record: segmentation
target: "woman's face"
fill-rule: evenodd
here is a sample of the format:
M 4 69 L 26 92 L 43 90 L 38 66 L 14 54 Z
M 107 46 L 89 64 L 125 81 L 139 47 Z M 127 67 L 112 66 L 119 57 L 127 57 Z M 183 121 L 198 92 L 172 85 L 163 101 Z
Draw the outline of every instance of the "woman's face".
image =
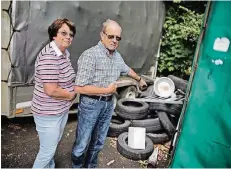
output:
M 60 49 L 62 51 L 66 49 L 71 45 L 73 38 L 74 34 L 73 33 L 68 26 L 69 25 L 63 24 L 61 28 L 58 30 L 57 35 L 58 36 L 54 37 L 53 38 Z

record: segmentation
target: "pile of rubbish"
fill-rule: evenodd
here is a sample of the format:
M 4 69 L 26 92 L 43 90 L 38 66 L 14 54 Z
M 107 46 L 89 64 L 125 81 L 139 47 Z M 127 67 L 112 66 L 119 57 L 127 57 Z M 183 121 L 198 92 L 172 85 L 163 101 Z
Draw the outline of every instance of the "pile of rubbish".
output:
M 154 84 L 149 86 L 146 90 L 141 92 L 137 98 L 123 98 L 118 100 L 116 106 L 115 111 L 112 117 L 108 133 L 108 137 L 117 137 L 117 149 L 120 154 L 129 159 L 136 160 L 145 160 L 149 159 L 149 163 L 153 166 L 156 165 L 161 152 L 156 145 L 163 145 L 171 142 L 176 131 L 177 124 L 183 107 L 183 102 L 185 98 L 185 94 L 187 86 L 187 81 L 184 80 L 172 75 L 167 76 L 169 77 L 157 78 Z M 143 139 L 145 140 L 145 149 L 135 149 L 128 145 L 129 139 L 140 140 L 139 135 L 134 138 L 129 138 L 129 128 L 144 128 L 145 134 Z

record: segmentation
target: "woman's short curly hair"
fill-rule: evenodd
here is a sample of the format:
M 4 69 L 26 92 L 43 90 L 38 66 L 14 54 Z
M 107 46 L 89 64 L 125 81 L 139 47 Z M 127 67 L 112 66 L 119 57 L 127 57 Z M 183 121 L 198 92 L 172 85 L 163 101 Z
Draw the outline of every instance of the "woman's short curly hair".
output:
M 76 28 L 73 22 L 72 23 L 69 19 L 65 18 L 62 18 L 64 19 L 56 19 L 48 28 L 49 40 L 52 41 L 53 41 L 53 37 L 56 37 L 57 35 L 58 30 L 62 27 L 63 24 L 66 24 L 70 29 L 73 33 L 74 37 L 76 33 Z

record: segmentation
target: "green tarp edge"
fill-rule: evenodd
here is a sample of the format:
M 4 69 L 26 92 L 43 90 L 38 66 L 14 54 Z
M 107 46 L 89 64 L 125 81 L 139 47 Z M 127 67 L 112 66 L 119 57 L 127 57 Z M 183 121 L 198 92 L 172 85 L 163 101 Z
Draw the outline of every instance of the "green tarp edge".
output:
M 213 50 L 214 41 L 217 38 L 225 37 L 231 40 L 231 1 L 213 1 L 211 5 L 204 37 L 200 46 L 199 57 L 197 65 L 192 65 L 197 67 L 192 82 L 191 90 L 189 92 L 188 102 L 184 116 L 182 125 L 173 158 L 170 167 L 175 168 L 199 168 L 197 167 L 206 168 L 231 168 L 231 49 L 230 45 L 227 52 L 221 52 Z

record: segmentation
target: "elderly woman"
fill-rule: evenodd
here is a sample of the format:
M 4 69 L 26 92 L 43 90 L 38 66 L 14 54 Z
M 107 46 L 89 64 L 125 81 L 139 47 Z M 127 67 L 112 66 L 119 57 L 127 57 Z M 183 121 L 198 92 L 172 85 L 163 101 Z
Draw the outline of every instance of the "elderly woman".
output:
M 35 65 L 35 86 L 33 95 L 32 104 L 31 108 L 36 126 L 36 129 L 38 133 L 40 144 L 40 148 L 34 163 L 33 168 L 55 168 L 54 156 L 58 143 L 62 137 L 63 131 L 67 121 L 68 117 L 68 112 L 73 100 L 76 95 L 74 91 L 74 85 L 75 73 L 71 64 L 70 59 L 70 54 L 67 49 L 71 44 L 74 36 L 76 32 L 76 28 L 72 22 L 65 18 L 63 19 L 57 19 L 49 26 L 48 30 L 49 38 L 50 42 L 41 50 L 37 57 Z

